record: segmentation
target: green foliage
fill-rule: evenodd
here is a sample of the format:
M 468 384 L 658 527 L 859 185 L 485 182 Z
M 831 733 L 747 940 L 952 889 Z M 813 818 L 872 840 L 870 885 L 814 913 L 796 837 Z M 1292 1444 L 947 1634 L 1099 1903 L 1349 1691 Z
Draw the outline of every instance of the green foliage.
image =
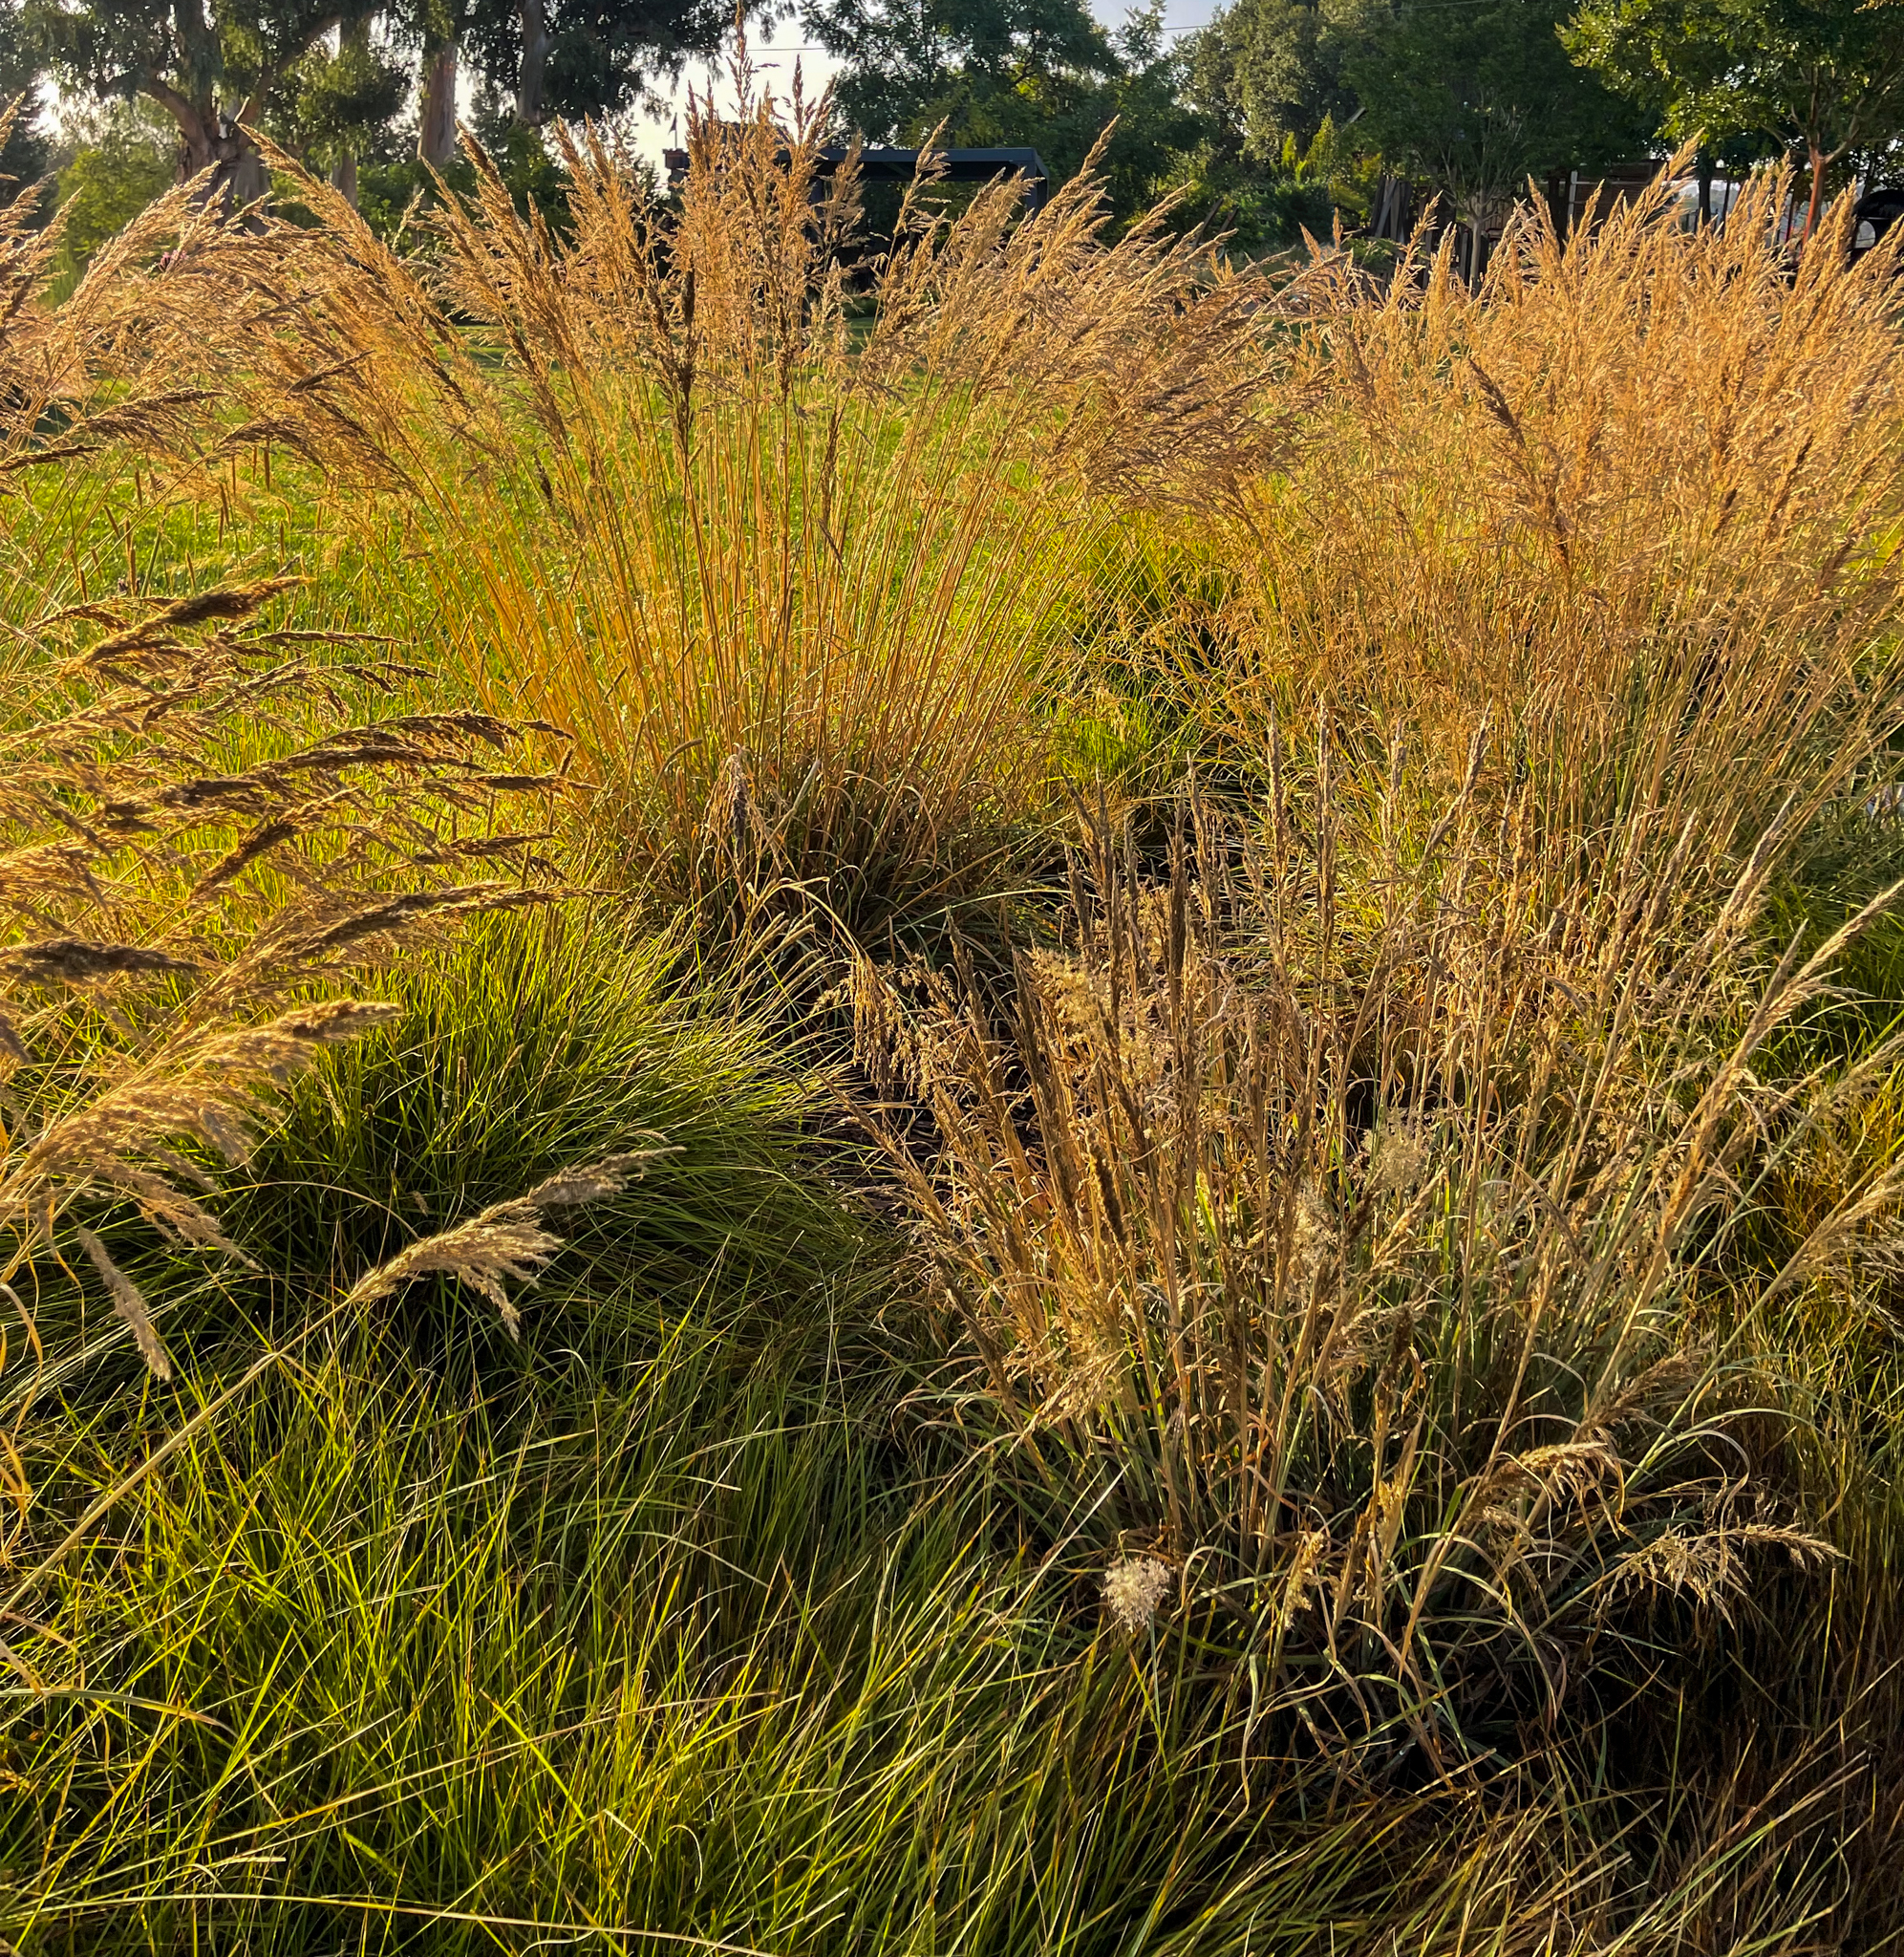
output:
M 1665 132 L 1677 140 L 1702 135 L 1709 142 L 1760 135 L 1802 151 L 1812 175 L 1814 221 L 1827 173 L 1850 154 L 1882 149 L 1896 137 L 1904 112 L 1904 26 L 1895 8 L 1867 6 L 1860 0 L 1587 0 L 1562 35 L 1573 58 L 1624 95 L 1657 114 Z
M 826 52 L 846 65 L 836 94 L 842 118 L 873 141 L 892 141 L 929 130 L 941 118 L 949 118 L 948 141 L 975 143 L 972 129 L 986 129 L 991 141 L 1008 118 L 1016 138 L 1029 105 L 1008 107 L 1022 87 L 1050 89 L 1060 75 L 1087 82 L 1106 78 L 1111 70 L 1109 37 L 1077 0 L 990 0 L 977 8 L 930 0 L 826 0 L 812 12 L 807 26 Z
M 1150 4 L 1134 10 L 1111 35 L 1115 68 L 1107 90 L 1083 112 L 1101 118 L 1095 136 L 1110 129 L 1110 139 L 1100 163 L 1111 210 L 1122 216 L 1135 216 L 1148 208 L 1165 190 L 1180 157 L 1200 138 L 1199 118 L 1181 95 L 1182 60 L 1164 46 L 1162 0 L 1150 0 Z
M 1236 0 L 1194 38 L 1188 56 L 1188 97 L 1213 126 L 1213 140 L 1258 164 L 1278 161 L 1289 140 L 1306 151 L 1325 121 L 1339 122 L 1355 112 L 1358 101 L 1343 71 L 1360 36 L 1368 0 Z
M 76 276 L 100 246 L 130 224 L 154 200 L 173 185 L 175 146 L 154 112 L 140 104 L 119 103 L 99 113 L 85 130 L 84 138 L 58 177 L 58 205 L 65 213 L 63 247 L 67 274 Z
M 1658 118 L 1661 132 L 1678 141 L 1696 136 L 1716 143 L 1744 131 L 1737 49 L 1727 32 L 1722 8 L 1706 0 L 1669 0 L 1663 5 L 1629 0 L 1608 8 L 1589 2 L 1561 27 L 1561 40 L 1574 60 Z
M 773 1952 L 779 1957 L 967 1950 L 978 1957 L 1243 1957 L 1273 1924 L 1281 1950 L 1320 1957 L 1356 1901 L 1430 1934 L 1450 1884 L 1414 1803 L 1269 1804 L 1238 1817 L 1235 1774 L 1200 1751 L 1194 1706 L 1145 1651 L 1092 1638 L 1062 1588 L 990 1535 L 979 1483 L 914 1481 L 930 1461 L 891 1447 L 892 1392 L 840 1369 L 826 1325 L 755 1356 L 680 1317 L 640 1341 L 549 1355 L 521 1384 L 483 1387 L 406 1365 L 360 1329 L 260 1390 L 123 1498 L 124 1545 L 73 1561 L 39 1601 L 92 1659 L 7 1733 L 0 1933 L 46 1953 L 150 1952 L 187 1945 L 304 1957 L 360 1947 L 467 1953 L 567 1941 Z M 77 1427 L 62 1450 L 75 1475 L 112 1475 L 112 1436 Z M 9 1645 L 52 1667 L 59 1647 L 16 1627 Z
M 1367 182 L 1379 166 L 1428 181 L 1464 216 L 1497 222 L 1531 174 L 1606 164 L 1643 151 L 1651 125 L 1624 100 L 1571 65 L 1556 34 L 1567 9 L 1551 0 L 1235 0 L 1194 40 L 1188 52 L 1188 94 L 1208 128 L 1198 165 L 1199 193 L 1213 199 L 1243 243 L 1286 238 L 1298 221 L 1320 234 L 1329 219 L 1311 186 L 1326 186 L 1336 208 L 1365 209 Z
M 1404 172 L 1425 179 L 1447 195 L 1460 216 L 1498 219 L 1532 176 L 1562 168 L 1589 170 L 1645 151 L 1649 123 L 1605 86 L 1571 64 L 1558 35 L 1569 10 L 1562 0 L 1467 0 L 1455 7 L 1433 0 L 1396 0 L 1365 11 L 1342 58 L 1342 75 L 1362 108 L 1356 137 Z
M 1203 121 L 1205 136 L 1187 159 L 1186 208 L 1202 215 L 1243 251 L 1294 247 L 1305 231 L 1318 239 L 1329 237 L 1337 209 L 1352 223 L 1366 211 L 1374 157 L 1358 127 L 1359 107 L 1345 70 L 1362 32 L 1369 0 L 1237 0 L 1190 41 L 1186 53 L 1187 97 Z
M 0 109 L 18 98 L 23 98 L 23 110 L 0 145 L 0 195 L 11 194 L 4 180 L 11 179 L 15 185 L 31 183 L 42 175 L 48 164 L 49 146 L 33 125 L 39 69 L 18 0 L 0 0 Z
M 870 140 L 918 144 L 939 129 L 946 146 L 1036 146 L 1057 182 L 1073 177 L 1105 128 L 1118 124 L 1103 161 L 1114 211 L 1126 218 L 1148 206 L 1176 157 L 1198 140 L 1198 118 L 1179 98 L 1179 62 L 1165 49 L 1161 3 L 1138 10 L 1115 32 L 1102 28 L 1079 0 L 988 0 L 976 7 L 941 0 L 825 0 L 803 17 L 818 42 L 845 66 L 836 90 L 840 116 Z
M 1262 162 L 1252 160 L 1242 140 L 1206 141 L 1185 161 L 1182 177 L 1183 209 L 1227 238 L 1230 250 L 1240 253 L 1285 250 L 1300 247 L 1304 233 L 1321 242 L 1330 238 L 1338 210 L 1351 222 L 1367 211 L 1371 160 L 1357 151 L 1326 117 L 1305 149 L 1299 149 L 1294 133 L 1285 133 L 1280 149 Z
M 713 0 L 554 0 L 525 9 L 518 0 L 476 0 L 465 9 L 460 40 L 477 73 L 490 91 L 519 104 L 526 67 L 540 61 L 540 85 L 531 120 L 546 115 L 571 120 L 617 116 L 631 108 L 659 80 L 678 77 L 687 60 L 712 58 L 736 19 L 735 9 Z
M 562 234 L 568 225 L 567 176 L 536 131 L 493 111 L 485 116 L 479 104 L 478 128 L 519 211 L 525 216 L 532 210 Z M 383 238 L 396 239 L 416 210 L 435 204 L 437 193 L 429 169 L 412 152 L 391 156 L 387 153 L 359 166 L 357 205 L 366 222 Z M 439 175 L 457 195 L 471 196 L 477 188 L 476 170 L 460 150 Z
M 623 1200 L 594 1212 L 579 1237 L 608 1263 L 607 1286 L 680 1305 L 722 1300 L 783 1313 L 828 1291 L 843 1297 L 870 1252 L 868 1235 L 802 1170 L 800 1141 L 816 1091 L 771 1053 L 760 1028 L 724 1009 L 718 989 L 683 987 L 675 951 L 665 941 L 639 941 L 609 918 L 559 914 L 492 920 L 448 954 L 396 974 L 394 991 L 408 1011 L 399 1024 L 351 1050 L 299 1088 L 288 1119 L 225 1201 L 234 1226 L 274 1283 L 301 1288 L 353 1275 L 568 1166 L 604 1157 L 658 1133 L 673 1151 L 651 1166 Z
M 273 104 L 270 125 L 275 140 L 320 169 L 332 168 L 344 157 L 374 154 L 408 97 L 409 72 L 374 42 L 368 14 L 349 22 L 334 54 L 321 44 L 305 54 L 288 72 Z

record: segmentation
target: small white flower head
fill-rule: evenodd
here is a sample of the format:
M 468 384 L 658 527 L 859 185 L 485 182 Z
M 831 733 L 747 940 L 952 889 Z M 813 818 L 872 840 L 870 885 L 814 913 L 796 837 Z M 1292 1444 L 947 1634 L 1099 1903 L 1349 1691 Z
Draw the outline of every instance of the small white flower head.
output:
M 1288 1278 L 1293 1289 L 1303 1290 L 1313 1283 L 1334 1254 L 1336 1237 L 1334 1213 L 1319 1184 L 1310 1180 L 1299 1191 L 1294 1201 Z
M 1383 1129 L 1369 1138 L 1371 1184 L 1377 1194 L 1407 1194 L 1420 1182 L 1427 1165 L 1427 1151 L 1421 1137 L 1405 1126 Z
M 1107 1570 L 1104 1581 L 1104 1600 L 1111 1614 L 1124 1631 L 1134 1634 L 1148 1628 L 1172 1583 L 1172 1573 L 1166 1565 L 1152 1558 L 1137 1558 L 1119 1561 Z

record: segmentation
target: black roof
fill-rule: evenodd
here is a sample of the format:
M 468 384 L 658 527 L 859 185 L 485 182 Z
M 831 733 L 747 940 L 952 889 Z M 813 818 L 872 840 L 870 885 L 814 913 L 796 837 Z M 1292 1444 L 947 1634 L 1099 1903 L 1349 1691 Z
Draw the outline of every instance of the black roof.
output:
M 1904 186 L 1893 185 L 1871 189 L 1853 205 L 1853 215 L 1856 220 L 1894 221 L 1904 214 Z
M 922 155 L 934 154 L 943 165 L 943 174 L 952 181 L 988 181 L 1010 172 L 1038 183 L 1047 182 L 1050 175 L 1037 149 L 1026 147 L 952 148 L 931 153 L 916 149 L 868 145 L 859 152 L 858 163 L 863 179 L 909 179 L 917 173 Z M 821 151 L 822 161 L 837 168 L 850 154 L 845 147 L 833 147 Z

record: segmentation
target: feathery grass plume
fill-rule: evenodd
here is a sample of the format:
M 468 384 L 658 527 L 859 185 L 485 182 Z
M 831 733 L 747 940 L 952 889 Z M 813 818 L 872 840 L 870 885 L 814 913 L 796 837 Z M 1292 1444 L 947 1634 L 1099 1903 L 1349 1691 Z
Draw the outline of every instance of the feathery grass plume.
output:
M 113 1259 L 96 1235 L 81 1226 L 75 1229 L 75 1238 L 105 1282 L 118 1316 L 128 1323 L 148 1368 L 162 1383 L 169 1382 L 174 1374 L 170 1359 L 153 1323 L 150 1308 L 142 1294 Z
M 971 891 L 1019 824 L 1048 810 L 1053 764 L 1038 710 L 1076 663 L 1068 629 L 1080 568 L 1133 509 L 1233 505 L 1283 439 L 1281 410 L 1262 411 L 1262 287 L 1151 221 L 1112 241 L 1089 170 L 1031 214 L 1011 182 L 988 187 L 950 222 L 916 187 L 889 252 L 866 252 L 851 166 L 823 174 L 826 103 L 761 99 L 745 77 L 738 118 L 692 109 L 679 213 L 665 210 L 599 130 L 560 136 L 571 182 L 569 236 L 518 214 L 490 159 L 470 144 L 476 194 L 443 203 L 426 255 L 398 259 L 329 187 L 296 177 L 320 226 L 271 232 L 281 305 L 230 385 L 246 391 L 248 416 L 328 472 L 399 495 L 446 617 L 490 698 L 526 705 L 574 734 L 607 830 L 671 899 L 748 906 L 702 843 L 738 766 L 775 849 L 780 897 L 864 924 L 938 892 Z M 233 238 L 237 280 L 261 247 Z
M 255 615 L 287 589 L 268 579 L 161 599 L 134 594 L 8 618 L 33 656 L 20 671 L 0 746 L 0 1013 L 8 1111 L 0 1150 L 0 1283 L 75 1242 L 102 1280 L 153 1373 L 169 1379 L 173 1365 L 115 1237 L 133 1211 L 173 1241 L 240 1257 L 213 1210 L 211 1164 L 243 1165 L 274 1113 L 280 1092 L 323 1051 L 389 1022 L 397 1009 L 382 1002 L 310 997 L 310 989 L 459 918 L 548 901 L 551 886 L 533 846 L 548 833 L 498 820 L 535 779 L 506 774 L 516 730 L 485 713 L 411 713 L 353 725 L 337 710 L 378 671 L 340 645 L 322 660 L 305 637 L 266 630 Z M 289 730 L 314 714 L 331 731 L 259 743 L 254 717 L 269 700 Z M 509 879 L 457 885 L 442 874 L 468 859 L 511 871 Z
M 1021 1498 L 1055 1540 L 1147 1541 L 1183 1575 L 1181 1616 L 1219 1694 L 1252 1674 L 1252 1720 L 1273 1751 L 1305 1734 L 1352 1774 L 1380 1774 L 1400 1748 L 1448 1774 L 1571 1722 L 1622 1715 L 1671 1648 L 1656 1605 L 1686 1601 L 1679 1662 L 1772 1564 L 1821 1575 L 1833 1560 L 1721 1346 L 1716 1298 L 1747 1314 L 1773 1278 L 1732 1255 L 1757 1179 L 1801 1151 L 1859 1067 L 1770 1086 L 1753 1068 L 1777 1027 L 1821 996 L 1842 935 L 1755 978 L 1758 861 L 1714 924 L 1666 909 L 1636 935 L 1616 896 L 1583 891 L 1574 930 L 1538 932 L 1499 849 L 1498 819 L 1473 797 L 1444 812 L 1412 858 L 1389 820 L 1360 830 L 1331 786 L 1325 749 L 1299 845 L 1283 813 L 1243 823 L 1197 795 L 1181 807 L 1162 878 L 1097 827 L 1060 950 L 1020 959 L 1016 1021 L 1000 1039 L 976 998 L 914 1023 L 913 1043 L 940 1049 L 921 1082 L 942 1140 L 934 1161 L 894 1132 L 888 1155 L 910 1194 L 924 1246 L 963 1318 L 1003 1431 L 1022 1440 Z M 1086 1522 L 1067 1519 L 1077 1488 L 1095 1490 Z
M 547 1211 L 588 1206 L 618 1194 L 640 1174 L 645 1164 L 670 1151 L 664 1145 L 639 1151 L 620 1152 L 585 1167 L 558 1172 L 524 1195 L 491 1205 L 467 1221 L 420 1239 L 358 1280 L 347 1297 L 350 1303 L 373 1302 L 425 1276 L 447 1276 L 473 1288 L 495 1304 L 510 1339 L 520 1339 L 521 1318 L 504 1283 L 528 1283 L 563 1246 L 565 1240 L 543 1227 Z
M 67 224 L 64 208 L 41 216 L 54 187 L 49 182 L 12 186 L 0 202 L 0 485 L 29 471 L 65 474 L 74 464 L 108 449 L 129 450 L 174 462 L 208 433 L 207 408 L 221 397 L 218 383 L 178 385 L 165 375 L 204 361 L 209 349 L 235 350 L 252 321 L 234 317 L 230 304 L 206 308 L 203 284 L 184 296 L 190 267 L 230 228 L 219 203 L 196 184 L 182 185 L 160 198 L 98 251 L 76 290 L 57 305 L 48 300 Z M 11 130 L 26 105 L 18 100 L 0 111 L 0 140 Z M 223 248 L 226 259 L 241 247 L 234 235 Z
M 1288 467 L 1255 486 L 1252 523 L 1228 554 L 1239 580 L 1224 622 L 1230 654 L 1216 672 L 1186 673 L 1186 705 L 1246 765 L 1263 753 L 1272 719 L 1298 719 L 1326 693 L 1358 746 L 1381 747 L 1404 734 L 1451 790 L 1478 725 L 1491 727 L 1489 794 L 1519 774 L 1536 778 L 1546 848 L 1558 859 L 1646 824 L 1650 851 L 1679 854 L 1676 873 L 1726 883 L 1733 852 L 1751 848 L 1788 800 L 1797 823 L 1852 786 L 1898 720 L 1899 485 L 1894 462 L 1904 421 L 1895 377 L 1894 240 L 1853 263 L 1847 248 L 1848 201 L 1790 275 L 1773 220 L 1789 180 L 1773 172 L 1747 188 L 1736 223 L 1681 231 L 1669 194 L 1683 155 L 1637 200 L 1561 238 L 1539 200 L 1518 211 L 1479 290 L 1456 279 L 1449 249 L 1408 252 L 1386 287 L 1373 288 L 1345 256 L 1322 256 L 1283 296 L 1292 363 L 1277 388 L 1296 425 Z
M 1104 1602 L 1112 1617 L 1126 1633 L 1135 1634 L 1148 1629 L 1168 1593 L 1174 1578 L 1166 1566 L 1150 1558 L 1126 1559 L 1111 1565 L 1105 1574 L 1103 1583 Z

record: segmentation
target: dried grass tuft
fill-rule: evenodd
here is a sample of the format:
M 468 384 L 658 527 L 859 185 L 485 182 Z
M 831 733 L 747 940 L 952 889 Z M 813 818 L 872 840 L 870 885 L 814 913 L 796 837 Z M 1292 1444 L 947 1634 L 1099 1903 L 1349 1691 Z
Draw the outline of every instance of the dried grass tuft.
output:
M 1380 292 L 1339 257 L 1322 257 L 1281 298 L 1292 362 L 1277 387 L 1294 426 L 1288 466 L 1256 485 L 1251 524 L 1225 554 L 1238 580 L 1222 626 L 1230 656 L 1196 678 L 1190 708 L 1247 766 L 1260 763 L 1273 719 L 1302 720 L 1326 696 L 1358 748 L 1382 753 L 1399 739 L 1443 797 L 1459 782 L 1477 728 L 1490 729 L 1488 794 L 1530 776 L 1554 856 L 1651 830 L 1656 862 L 1679 847 L 1677 873 L 1717 879 L 1780 815 L 1800 826 L 1872 765 L 1901 711 L 1894 643 L 1904 515 L 1895 465 L 1904 415 L 1897 384 L 1893 247 L 1850 262 L 1844 209 L 1792 274 L 1772 241 L 1785 178 L 1769 175 L 1724 226 L 1682 233 L 1669 209 L 1670 167 L 1646 196 L 1563 240 L 1538 204 L 1517 214 L 1479 290 L 1460 284 L 1449 252 L 1410 254 Z
M 591 1165 L 559 1172 L 522 1196 L 494 1204 L 463 1223 L 416 1242 L 359 1280 L 348 1295 L 348 1303 L 366 1303 L 391 1296 L 405 1285 L 430 1276 L 446 1276 L 469 1286 L 495 1304 L 510 1339 L 520 1339 L 521 1316 L 504 1284 L 530 1282 L 562 1247 L 565 1240 L 543 1227 L 547 1211 L 589 1206 L 621 1194 L 649 1162 L 673 1151 L 655 1137 L 656 1147 L 613 1154 Z
M 973 892 L 1019 827 L 1051 813 L 1055 757 L 1038 706 L 1060 693 L 1075 663 L 1072 613 L 1095 548 L 1135 511 L 1245 509 L 1250 481 L 1283 443 L 1283 416 L 1264 403 L 1263 287 L 1154 221 L 1111 240 L 1091 172 L 1027 216 L 1013 183 L 988 187 L 950 222 L 918 191 L 888 253 L 865 248 L 850 168 L 822 181 L 826 104 L 764 100 L 744 75 L 738 118 L 692 112 L 681 207 L 668 211 L 601 131 L 562 137 L 572 183 L 567 235 L 518 214 L 489 158 L 470 144 L 476 193 L 445 202 L 417 257 L 394 256 L 335 194 L 279 159 L 322 224 L 227 240 L 232 283 L 271 292 L 275 309 L 229 385 L 244 393 L 246 429 L 297 448 L 326 478 L 364 484 L 368 524 L 397 505 L 417 526 L 426 571 L 482 686 L 572 732 L 615 849 L 670 898 L 730 914 L 802 907 L 864 929 L 899 908 Z M 753 828 L 738 839 L 726 818 L 742 781 Z M 709 851 L 711 825 L 741 847 Z
M 1082 1557 L 1140 1542 L 1181 1580 L 1186 1664 L 1207 1663 L 1219 1694 L 1250 1677 L 1249 1746 L 1320 1746 L 1347 1774 L 1385 1774 L 1400 1748 L 1448 1774 L 1582 1716 L 1610 1717 L 1660 1662 L 1662 1606 L 1684 1604 L 1689 1650 L 1776 1569 L 1821 1581 L 1836 1554 L 1802 1508 L 1720 1335 L 1789 1280 L 1732 1255 L 1763 1177 L 1804 1154 L 1866 1064 L 1777 1086 L 1756 1062 L 1778 1028 L 1822 997 L 1844 937 L 1755 972 L 1768 851 L 1757 853 L 1711 926 L 1695 892 L 1634 919 L 1590 888 L 1564 935 L 1527 902 L 1541 874 L 1475 792 L 1441 812 L 1420 855 L 1402 852 L 1397 805 L 1360 816 L 1335 799 L 1326 756 L 1311 780 L 1285 773 L 1270 814 L 1245 820 L 1194 793 L 1179 807 L 1166 870 L 1145 862 L 1097 822 L 1058 949 L 1020 958 L 1007 1024 L 972 982 L 900 992 L 866 966 L 861 1045 L 869 1071 L 931 1108 L 937 1150 L 876 1122 L 1034 1516 Z M 1106 1602 L 1127 1627 L 1140 1613 L 1128 1559 Z
M 172 1362 L 154 1325 L 149 1305 L 142 1294 L 113 1259 L 96 1234 L 80 1225 L 73 1235 L 107 1286 L 117 1313 L 129 1325 L 140 1354 L 153 1375 L 163 1384 L 173 1377 Z

